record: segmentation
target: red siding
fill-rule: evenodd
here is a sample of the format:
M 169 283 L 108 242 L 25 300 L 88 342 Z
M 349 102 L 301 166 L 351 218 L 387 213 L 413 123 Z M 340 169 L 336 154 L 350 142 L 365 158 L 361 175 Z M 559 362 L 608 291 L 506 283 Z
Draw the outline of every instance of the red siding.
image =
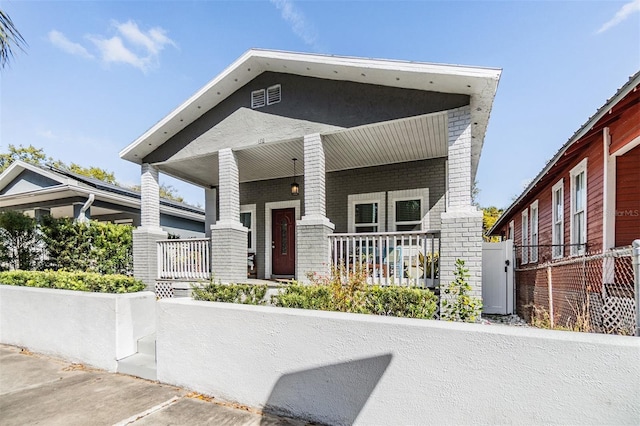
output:
M 634 139 L 640 136 L 640 103 L 636 103 L 622 113 L 620 119 L 611 124 L 610 127 L 611 140 L 610 153 L 613 154 L 625 146 Z
M 640 146 L 636 146 L 635 148 L 616 159 L 616 211 L 615 234 L 615 242 L 616 246 L 623 246 L 630 245 L 634 239 L 640 238 Z

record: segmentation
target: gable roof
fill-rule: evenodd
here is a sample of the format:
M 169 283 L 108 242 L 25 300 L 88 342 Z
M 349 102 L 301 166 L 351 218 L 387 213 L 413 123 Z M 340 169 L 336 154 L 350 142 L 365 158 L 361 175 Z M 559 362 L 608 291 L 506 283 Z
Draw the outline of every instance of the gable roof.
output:
M 107 197 L 113 202 L 119 202 L 125 205 L 134 205 L 139 208 L 141 194 L 130 189 L 107 183 L 101 180 L 60 169 L 48 165 L 40 166 L 17 160 L 12 163 L 0 176 L 0 191 L 12 183 L 23 171 L 27 170 L 59 183 L 58 185 L 28 192 L 31 196 L 38 192 L 49 192 L 53 190 L 72 189 L 81 193 L 90 193 L 101 194 Z M 204 213 L 202 209 L 183 203 L 161 198 L 160 201 L 162 213 L 176 214 L 193 219 L 204 219 Z M 23 195 L 21 194 L 0 195 L 0 199 Z
M 264 72 L 270 71 L 331 80 L 349 81 L 368 84 L 436 92 L 470 95 L 474 125 L 472 129 L 474 140 L 472 156 L 477 164 L 500 75 L 501 69 L 414 62 L 299 53 L 270 50 L 251 49 L 243 55 L 186 101 L 120 152 L 121 158 L 140 164 L 145 157 L 236 91 Z
M 629 79 L 623 86 L 618 89 L 614 95 L 605 102 L 567 141 L 546 164 L 538 174 L 516 199 L 504 212 L 491 229 L 486 233 L 493 236 L 500 228 L 504 226 L 507 219 L 510 218 L 519 205 L 547 173 L 552 169 L 571 147 L 579 141 L 614 107 L 623 99 L 640 85 L 640 70 L 633 75 Z

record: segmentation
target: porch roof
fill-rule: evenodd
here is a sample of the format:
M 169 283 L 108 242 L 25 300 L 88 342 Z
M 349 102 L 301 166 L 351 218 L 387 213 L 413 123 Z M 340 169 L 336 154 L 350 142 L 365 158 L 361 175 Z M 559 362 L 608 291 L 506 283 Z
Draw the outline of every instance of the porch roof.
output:
M 501 70 L 489 68 L 322 55 L 251 49 L 181 105 L 120 152 L 121 158 L 140 164 L 144 158 L 192 123 L 263 72 L 282 72 L 303 76 L 425 91 L 469 95 L 472 117 L 472 174 L 476 171 L 481 149 Z M 428 128 L 437 125 L 429 134 L 440 133 L 440 127 L 428 116 L 415 117 L 344 130 L 323 128 L 326 149 L 331 152 L 332 146 L 347 148 L 346 139 L 365 144 L 348 148 L 357 151 L 357 156 L 350 156 L 344 151 L 334 159 L 334 165 L 327 163 L 327 170 L 358 167 L 377 164 L 376 156 L 386 152 L 387 163 L 419 159 L 415 154 L 407 159 L 401 144 L 392 150 L 388 144 L 381 148 L 375 140 L 395 135 L 403 135 L 403 141 L 428 120 Z M 262 146 L 238 147 L 242 181 L 264 179 L 291 175 L 291 157 L 302 158 L 302 147 L 300 138 L 269 143 Z M 162 172 L 205 186 L 214 185 L 217 178 L 217 154 L 211 153 L 200 157 L 183 158 L 157 164 Z M 250 164 L 256 156 L 262 170 L 254 171 L 242 166 L 243 162 Z M 431 143 L 433 150 L 420 158 L 429 158 L 446 155 L 435 150 L 436 142 Z M 363 154 L 363 146 L 374 148 L 367 159 L 352 158 Z M 266 158 L 258 154 L 271 153 Z

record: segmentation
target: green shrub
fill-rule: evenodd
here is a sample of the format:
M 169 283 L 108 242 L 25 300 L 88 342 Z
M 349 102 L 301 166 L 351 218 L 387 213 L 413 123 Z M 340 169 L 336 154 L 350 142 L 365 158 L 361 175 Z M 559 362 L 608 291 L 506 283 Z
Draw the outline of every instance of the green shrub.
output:
M 311 285 L 291 284 L 283 287 L 279 294 L 272 296 L 271 301 L 275 306 L 294 308 L 312 309 L 402 317 L 429 319 L 433 319 L 437 310 L 437 298 L 434 293 L 426 289 L 388 286 L 390 287 L 371 286 L 366 283 L 366 277 L 362 269 L 356 268 L 356 270 L 347 274 L 340 270 L 336 270 L 329 278 L 316 280 Z M 340 278 L 347 276 L 345 282 Z
M 276 306 L 282 307 L 317 310 L 332 310 L 332 294 L 328 286 L 318 285 L 304 285 L 293 283 L 286 286 L 280 289 L 280 293 L 271 297 L 271 303 Z
M 480 318 L 482 307 L 482 301 L 478 298 L 474 297 L 469 294 L 472 289 L 468 281 L 469 275 L 468 270 L 465 266 L 465 262 L 461 259 L 456 259 L 456 269 L 454 272 L 455 280 L 448 285 L 443 291 L 442 298 L 442 306 L 441 319 L 451 321 L 474 322 Z
M 231 303 L 255 305 L 261 305 L 265 303 L 264 299 L 267 289 L 267 285 L 231 284 L 225 285 L 211 282 L 202 287 L 195 285 L 192 286 L 192 296 L 194 300 Z
M 145 290 L 145 284 L 140 281 L 133 278 L 122 275 L 101 275 L 96 273 L 53 271 L 25 271 L 18 270 L 10 271 L 0 272 L 0 284 L 8 285 L 71 290 L 92 292 L 111 293 L 129 293 Z
M 0 269 L 31 269 L 37 267 L 39 255 L 38 245 L 39 239 L 36 221 L 32 218 L 25 215 L 20 212 L 12 211 L 0 212 Z

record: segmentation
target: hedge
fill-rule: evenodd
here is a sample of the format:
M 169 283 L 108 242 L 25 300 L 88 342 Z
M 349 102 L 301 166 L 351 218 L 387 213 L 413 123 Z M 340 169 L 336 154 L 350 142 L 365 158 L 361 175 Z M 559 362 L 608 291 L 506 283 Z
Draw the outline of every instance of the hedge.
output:
M 18 270 L 0 272 L 0 284 L 18 286 L 72 290 L 89 292 L 112 293 L 128 293 L 141 291 L 145 289 L 145 284 L 140 281 L 128 276 L 120 275 L 102 275 L 97 273 L 79 272 L 49 271 L 25 271 Z
M 210 283 L 202 287 L 196 285 L 192 286 L 192 296 L 194 300 L 231 303 L 257 305 L 265 304 L 264 297 L 267 290 L 267 285 L 232 284 L 226 285 Z
M 426 289 L 399 287 L 366 286 L 354 288 L 348 286 L 320 284 L 305 285 L 294 283 L 279 288 L 279 293 L 272 296 L 270 301 L 272 305 L 281 307 L 368 314 L 425 319 L 433 319 L 437 310 L 438 300 L 434 293 Z M 210 283 L 203 287 L 192 286 L 192 295 L 195 300 L 257 305 L 265 304 L 264 297 L 267 290 L 267 285 L 231 284 L 227 285 Z

